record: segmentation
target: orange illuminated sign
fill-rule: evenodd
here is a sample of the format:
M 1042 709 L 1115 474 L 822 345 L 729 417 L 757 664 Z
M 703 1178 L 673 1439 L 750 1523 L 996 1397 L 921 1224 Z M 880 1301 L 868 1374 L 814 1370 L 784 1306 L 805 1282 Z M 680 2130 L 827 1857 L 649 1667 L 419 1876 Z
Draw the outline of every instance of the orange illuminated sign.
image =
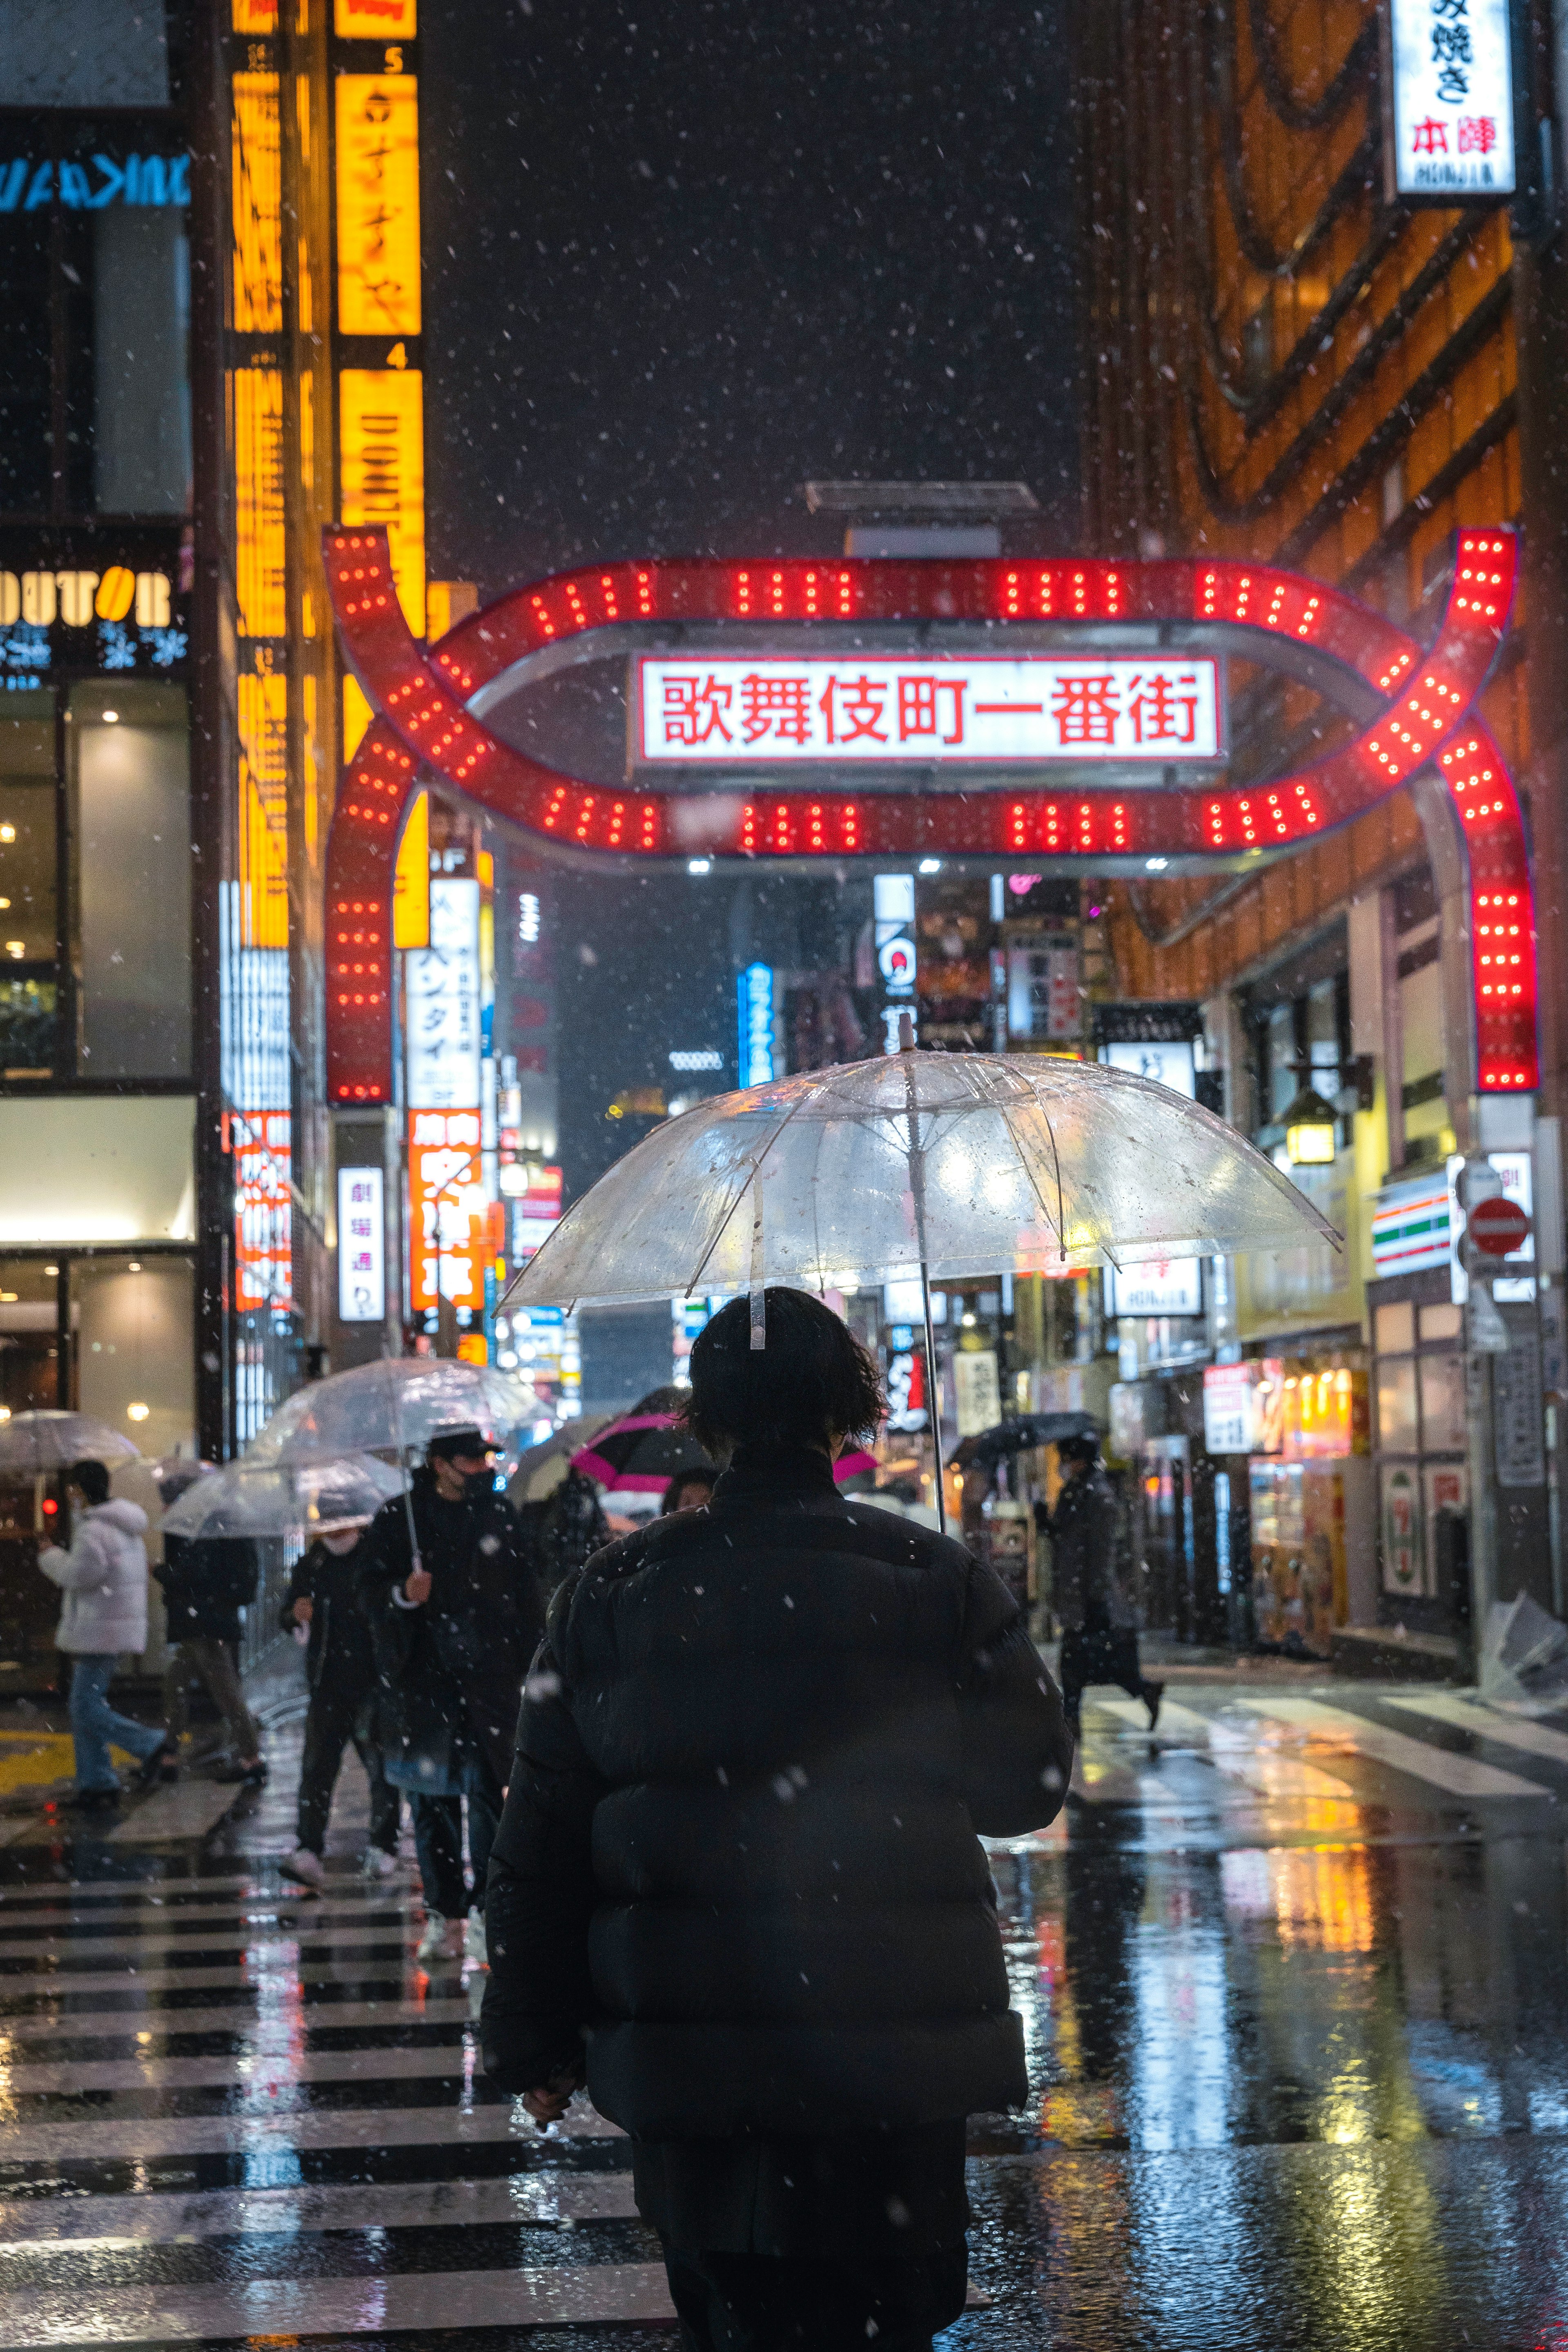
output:
M 481 1175 L 479 1112 L 413 1111 L 409 1114 L 408 1172 L 411 1238 L 410 1304 L 416 1313 L 434 1309 L 444 1296 L 457 1307 L 483 1310 L 484 1272 L 489 1207 Z
M 411 40 L 416 33 L 416 0 L 335 0 L 334 30 L 339 39 Z
M 273 369 L 238 369 L 232 377 L 236 520 L 236 579 L 238 633 L 247 637 L 283 637 L 287 632 L 282 377 Z
M 373 336 L 418 334 L 421 321 L 417 82 L 412 75 L 340 75 L 335 81 L 337 136 L 337 226 L 339 331 L 345 335 Z
M 238 333 L 279 333 L 282 326 L 281 267 L 281 174 L 279 76 L 269 73 L 240 73 L 234 76 L 231 155 L 232 211 L 234 248 L 233 325 Z
M 422 374 L 416 370 L 347 370 L 339 375 L 341 518 L 347 529 L 379 524 L 386 529 L 399 602 L 411 630 L 421 631 L 426 624 L 426 566 L 423 448 Z

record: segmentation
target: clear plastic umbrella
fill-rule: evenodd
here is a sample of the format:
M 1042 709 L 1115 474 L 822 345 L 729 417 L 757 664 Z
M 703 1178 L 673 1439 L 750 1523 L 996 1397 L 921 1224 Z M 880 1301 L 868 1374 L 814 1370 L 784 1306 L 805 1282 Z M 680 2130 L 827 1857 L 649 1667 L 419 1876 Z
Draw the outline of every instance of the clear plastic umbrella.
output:
M 506 1372 L 460 1360 L 418 1357 L 383 1360 L 329 1376 L 297 1391 L 273 1415 L 247 1449 L 245 1459 L 249 1465 L 322 1461 L 364 1452 L 408 1453 L 422 1450 L 439 1428 L 475 1423 L 497 1439 L 505 1439 L 523 1424 L 546 1415 L 532 1390 Z
M 918 1272 L 923 1284 L 930 1394 L 936 1397 L 929 1281 L 999 1273 L 1065 1275 L 1104 1265 L 1290 1247 L 1339 1238 L 1293 1183 L 1224 1121 L 1174 1091 L 1121 1068 L 1065 1059 L 906 1051 L 707 1099 L 652 1132 L 574 1204 L 508 1290 L 509 1307 L 612 1303 L 745 1288 L 752 1296 L 752 1345 L 766 1344 L 763 1289 L 769 1281 L 820 1288 Z
M 93 1416 L 60 1410 L 38 1410 L 19 1412 L 0 1423 L 0 1472 L 33 1474 L 63 1467 L 81 1459 L 92 1458 L 109 1464 L 140 1458 L 137 1446 L 107 1423 Z
M 196 1480 L 171 1507 L 161 1522 L 163 1534 L 193 1538 L 289 1538 L 371 1517 L 384 1501 L 401 1493 L 401 1471 L 363 1454 L 338 1461 L 256 1467 L 247 1461 L 230 1463 L 220 1475 Z

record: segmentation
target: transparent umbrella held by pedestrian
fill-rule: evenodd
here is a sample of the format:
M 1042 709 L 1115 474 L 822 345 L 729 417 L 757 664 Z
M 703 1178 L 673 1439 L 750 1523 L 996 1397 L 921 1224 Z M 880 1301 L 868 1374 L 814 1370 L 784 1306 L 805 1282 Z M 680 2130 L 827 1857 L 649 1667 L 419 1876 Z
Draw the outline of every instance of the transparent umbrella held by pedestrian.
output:
M 416 1357 L 381 1360 L 311 1382 L 287 1400 L 251 1442 L 243 1458 L 248 1467 L 291 1466 L 363 1453 L 394 1453 L 399 1461 L 415 1567 L 421 1561 L 406 1470 L 411 1454 L 422 1451 L 439 1429 L 473 1424 L 503 1443 L 524 1424 L 545 1415 L 545 1410 L 531 1387 L 499 1370 L 458 1360 Z
M 162 1522 L 163 1534 L 194 1538 L 289 1538 L 312 1534 L 348 1522 L 365 1521 L 403 1487 L 402 1472 L 369 1454 L 359 1454 L 334 1461 L 259 1465 L 246 1459 L 229 1464 L 219 1475 L 196 1481 L 172 1504 Z
M 60 1410 L 45 1409 L 16 1413 L 0 1424 L 0 1473 L 37 1474 L 65 1467 L 79 1460 L 91 1458 L 109 1464 L 141 1458 L 136 1445 L 103 1421 L 90 1415 Z
M 1064 1276 L 1108 1265 L 1340 1244 L 1339 1236 L 1293 1183 L 1224 1121 L 1173 1089 L 1110 1066 L 1057 1058 L 922 1052 L 907 1045 L 896 1055 L 800 1075 L 700 1103 L 654 1130 L 573 1206 L 506 1293 L 508 1307 L 619 1303 L 731 1290 L 750 1292 L 752 1347 L 765 1346 L 765 1284 L 822 1289 L 918 1274 L 921 1282 L 940 1516 L 944 1525 L 930 1282 L 1000 1274 Z

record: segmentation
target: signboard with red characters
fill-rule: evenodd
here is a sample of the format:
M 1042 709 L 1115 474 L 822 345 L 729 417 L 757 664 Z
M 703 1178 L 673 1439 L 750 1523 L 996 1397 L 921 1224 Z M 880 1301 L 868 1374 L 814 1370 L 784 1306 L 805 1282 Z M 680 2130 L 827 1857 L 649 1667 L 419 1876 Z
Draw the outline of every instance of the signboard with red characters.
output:
M 1097 656 L 1089 658 L 954 656 L 905 658 L 639 658 L 633 756 L 643 762 L 733 766 L 740 762 L 854 761 L 1214 761 L 1223 757 L 1218 665 L 1213 659 Z

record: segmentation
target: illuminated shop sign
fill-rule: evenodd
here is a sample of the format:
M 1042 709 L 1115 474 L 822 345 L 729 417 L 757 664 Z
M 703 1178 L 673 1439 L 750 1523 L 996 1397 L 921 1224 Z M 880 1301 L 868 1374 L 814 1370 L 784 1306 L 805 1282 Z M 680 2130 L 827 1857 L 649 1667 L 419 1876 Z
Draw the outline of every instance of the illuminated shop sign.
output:
M 1390 197 L 1424 197 L 1449 204 L 1469 197 L 1497 201 L 1516 192 L 1510 12 L 1508 0 L 1389 0 L 1387 17 L 1391 98 L 1385 128 L 1386 170 Z
M 380 1322 L 385 1314 L 385 1243 L 383 1169 L 374 1166 L 341 1167 L 338 1172 L 338 1226 L 339 1316 L 343 1322 Z
M 687 659 L 645 656 L 637 660 L 637 744 L 644 762 L 732 765 L 748 761 L 1079 762 L 1214 761 L 1222 756 L 1218 670 L 1214 660 L 1109 656 L 964 657 L 940 656 L 909 659 Z
M 0 676 L 8 690 L 37 688 L 53 667 L 163 676 L 183 667 L 188 656 L 188 632 L 167 570 L 137 568 L 134 561 L 95 569 L 47 567 L 0 569 Z
M 190 200 L 189 174 L 190 162 L 188 155 L 130 155 L 119 162 L 100 152 L 85 162 L 13 158 L 0 163 L 0 213 L 34 211 L 56 203 L 71 209 L 101 209 L 116 204 L 135 206 L 187 206 Z
M 457 1307 L 481 1311 L 485 1306 L 484 1265 L 490 1205 L 482 1179 L 479 1114 L 477 1108 L 459 1112 L 416 1110 L 410 1113 L 408 1162 L 411 1237 L 410 1304 L 416 1313 L 435 1309 L 443 1295 Z
M 1192 1098 L 1195 1095 L 1194 1046 L 1188 1041 L 1116 1041 L 1105 1046 L 1102 1057 L 1109 1066 L 1131 1072 Z
M 1193 1258 L 1169 1261 L 1152 1261 L 1122 1268 L 1106 1268 L 1106 1312 L 1110 1317 L 1159 1318 L 1175 1316 L 1196 1316 L 1204 1312 L 1200 1260 Z
M 742 1087 L 766 1083 L 776 1076 L 773 1020 L 773 971 L 771 966 L 756 961 L 737 977 L 741 1084 Z
M 416 1109 L 478 1109 L 480 1103 L 481 1031 L 479 945 L 479 883 L 475 879 L 433 880 L 430 887 L 429 947 L 407 951 L 405 963 L 408 1101 Z
M 338 326 L 343 335 L 417 335 L 421 323 L 417 86 L 414 76 L 397 73 L 374 76 L 343 74 L 336 78 Z

